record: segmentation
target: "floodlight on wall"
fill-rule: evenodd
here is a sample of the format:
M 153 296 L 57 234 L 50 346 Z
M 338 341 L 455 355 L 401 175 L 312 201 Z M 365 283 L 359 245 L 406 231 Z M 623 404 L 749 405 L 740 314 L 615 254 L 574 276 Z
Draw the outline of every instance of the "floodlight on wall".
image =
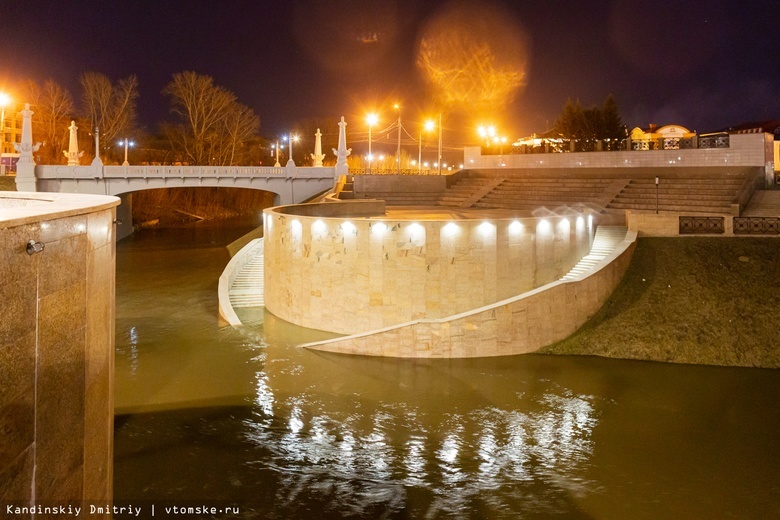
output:
M 410 241 L 414 242 L 422 240 L 424 244 L 425 236 L 425 228 L 421 225 L 417 223 L 413 223 L 408 226 L 408 230 L 410 234 Z M 422 245 L 421 243 L 417 245 Z
M 537 227 L 537 233 L 544 233 L 549 234 L 551 230 L 551 224 L 546 219 L 542 219 L 538 222 Z
M 478 227 L 479 232 L 482 236 L 487 237 L 493 234 L 493 232 L 495 229 L 493 225 L 489 222 L 482 222 Z
M 355 225 L 348 221 L 341 224 L 340 227 L 342 230 L 342 232 L 355 235 L 357 234 L 357 229 Z
M 576 228 L 577 232 L 584 230 L 584 220 L 582 216 L 578 216 L 576 220 Z
M 442 231 L 448 236 L 455 236 L 458 232 L 459 230 L 459 226 L 453 222 L 449 222 L 449 223 L 444 226 L 443 225 Z
M 524 230 L 524 226 L 520 221 L 516 220 L 512 222 L 511 222 L 508 227 L 509 232 L 514 235 L 518 235 L 522 233 Z
M 387 230 L 387 225 L 381 222 L 379 222 L 372 225 L 371 226 L 371 230 L 373 234 L 382 236 Z
M 300 238 L 302 234 L 302 224 L 297 220 L 292 220 L 291 225 L 291 229 L 293 237 L 294 238 Z
M 318 235 L 323 234 L 327 231 L 327 225 L 321 220 L 316 220 L 312 225 L 312 231 L 316 234 Z

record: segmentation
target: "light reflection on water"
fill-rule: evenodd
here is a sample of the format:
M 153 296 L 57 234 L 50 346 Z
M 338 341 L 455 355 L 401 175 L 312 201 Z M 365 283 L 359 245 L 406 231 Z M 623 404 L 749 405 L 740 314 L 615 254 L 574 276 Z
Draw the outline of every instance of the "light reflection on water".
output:
M 778 511 L 780 422 L 775 411 L 780 379 L 777 372 L 702 368 L 596 359 L 531 356 L 475 360 L 393 360 L 332 355 L 298 349 L 295 344 L 324 335 L 296 328 L 269 315 L 255 315 L 258 324 L 240 329 L 221 326 L 216 319 L 216 278 L 228 259 L 212 231 L 203 231 L 204 240 L 175 249 L 166 233 L 136 237 L 118 247 L 115 478 L 115 500 L 221 500 L 240 505 L 246 518 L 310 518 L 315 510 L 320 518 L 506 518 L 548 516 L 582 518 L 741 517 L 761 517 Z M 758 479 L 768 484 L 758 489 L 750 483 Z

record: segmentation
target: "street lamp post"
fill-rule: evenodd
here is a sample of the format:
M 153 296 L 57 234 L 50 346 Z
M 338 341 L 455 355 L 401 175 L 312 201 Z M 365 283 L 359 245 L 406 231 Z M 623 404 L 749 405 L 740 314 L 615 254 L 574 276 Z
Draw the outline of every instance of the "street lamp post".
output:
M 289 157 L 288 164 L 293 163 L 294 166 L 293 153 L 293 142 L 297 142 L 299 138 L 297 135 L 291 134 L 289 136 L 284 138 L 284 140 L 288 141 L 289 145 Z
M 442 113 L 439 114 L 438 138 L 438 175 L 441 175 L 442 161 Z
M 130 142 L 128 138 L 124 138 L 124 140 L 117 143 L 121 146 L 124 145 L 124 161 L 122 165 L 123 166 L 129 166 L 128 157 L 128 149 L 129 145 L 130 147 L 134 146 L 134 142 L 131 141 Z
M 378 119 L 376 115 L 372 113 L 367 116 L 368 132 L 368 142 L 369 146 L 368 159 L 368 174 L 371 174 L 372 162 L 373 158 L 372 153 L 372 126 L 377 123 Z
M 280 167 L 279 158 L 279 143 L 278 138 L 275 143 L 271 145 L 272 149 L 274 149 L 275 153 L 275 157 L 276 161 L 275 162 L 274 167 Z
M 401 130 L 402 126 L 401 117 L 401 109 L 399 104 L 395 104 L 394 106 L 398 111 L 398 135 L 397 154 L 396 158 L 397 166 L 397 174 L 401 175 L 400 174 L 400 164 L 401 156 L 400 158 L 401 146 Z
M 422 165 L 421 157 L 421 153 L 422 141 L 423 130 L 428 131 L 432 130 L 435 124 L 432 120 L 428 120 L 425 124 L 420 131 L 420 135 L 418 155 L 418 174 L 420 174 Z
M 659 210 L 659 187 L 660 179 L 659 177 L 655 177 L 656 197 L 656 214 L 658 214 Z
M 491 125 L 487 127 L 482 126 L 478 127 L 478 133 L 481 137 L 485 139 L 486 147 L 489 147 L 490 145 L 491 138 L 495 137 L 496 133 L 495 127 Z

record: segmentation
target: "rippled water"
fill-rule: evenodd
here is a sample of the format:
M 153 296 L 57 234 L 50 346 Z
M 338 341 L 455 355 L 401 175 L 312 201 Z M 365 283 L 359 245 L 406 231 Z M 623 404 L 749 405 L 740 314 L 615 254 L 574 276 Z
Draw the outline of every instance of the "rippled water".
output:
M 518 356 L 506 358 L 422 361 L 338 356 L 299 349 L 296 344 L 328 335 L 296 327 L 268 315 L 245 313 L 255 324 L 234 330 L 217 321 L 216 280 L 229 257 L 223 246 L 247 228 L 198 225 L 176 230 L 143 232 L 118 244 L 115 475 L 116 501 L 157 502 L 211 501 L 239 507 L 241 518 L 769 518 L 780 516 L 780 371 L 684 366 L 579 357 Z

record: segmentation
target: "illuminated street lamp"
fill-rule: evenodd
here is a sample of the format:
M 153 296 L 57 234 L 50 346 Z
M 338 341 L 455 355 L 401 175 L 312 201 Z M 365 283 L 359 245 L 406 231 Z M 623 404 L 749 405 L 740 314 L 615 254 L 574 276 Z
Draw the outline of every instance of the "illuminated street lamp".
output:
M 491 125 L 486 127 L 484 126 L 479 126 L 477 130 L 479 135 L 486 141 L 486 146 L 490 146 L 490 140 L 496 136 L 496 131 L 494 126 Z
M 4 150 L 5 124 L 5 110 L 6 106 L 10 103 L 10 97 L 4 93 L 0 93 L 0 108 L 1 112 L 0 119 L 0 156 Z
M 125 166 L 129 166 L 128 157 L 128 147 L 133 147 L 135 143 L 133 141 L 129 141 L 127 137 L 123 140 L 119 141 L 119 146 L 124 146 L 124 161 L 122 165 Z
M 373 160 L 372 151 L 372 126 L 378 122 L 378 118 L 376 114 L 372 113 L 367 116 L 366 120 L 368 125 L 368 142 L 369 146 L 368 159 L 368 173 L 371 174 L 372 160 Z
M 299 136 L 294 134 L 289 134 L 291 135 L 283 137 L 283 141 L 284 140 L 289 142 L 289 159 L 287 164 L 290 165 L 290 163 L 295 164 L 293 160 L 293 142 L 297 142 L 299 140 Z
M 272 150 L 275 150 L 275 155 L 276 161 L 274 165 L 274 167 L 280 167 L 279 156 L 279 151 L 280 145 L 279 147 L 279 142 L 277 139 L 276 143 L 271 145 Z
M 397 174 L 401 175 L 400 174 L 400 163 L 401 141 L 401 130 L 402 126 L 401 117 L 401 110 L 399 104 L 394 104 L 394 108 L 398 110 L 398 140 L 396 162 L 397 160 Z
M 427 131 L 431 131 L 436 126 L 433 120 L 428 120 L 421 129 L 420 132 L 419 146 L 418 155 L 418 174 L 420 174 L 422 165 L 421 156 L 422 136 L 423 130 Z
M 438 174 L 441 175 L 442 150 L 442 115 L 443 114 L 439 113 L 438 137 L 438 159 L 439 165 Z

